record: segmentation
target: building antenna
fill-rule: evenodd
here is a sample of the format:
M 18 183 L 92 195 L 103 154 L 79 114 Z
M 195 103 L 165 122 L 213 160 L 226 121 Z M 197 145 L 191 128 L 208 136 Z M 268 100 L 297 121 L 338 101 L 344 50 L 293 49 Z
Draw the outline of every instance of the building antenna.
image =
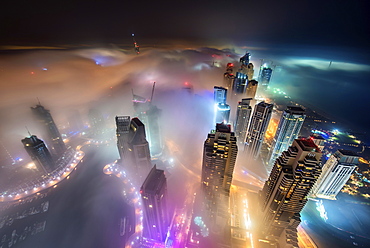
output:
M 137 54 L 138 56 L 140 52 L 139 47 L 139 46 L 136 41 L 134 36 L 134 32 L 132 35 L 132 36 L 134 44 L 135 51 Z
M 29 135 L 29 136 L 33 136 L 32 135 L 26 125 L 25 127 Z
M 150 101 L 151 103 L 153 98 L 155 87 L 156 82 L 153 82 L 153 85 L 152 92 Z
M 41 105 L 40 101 L 38 97 L 36 97 L 38 102 L 38 105 Z

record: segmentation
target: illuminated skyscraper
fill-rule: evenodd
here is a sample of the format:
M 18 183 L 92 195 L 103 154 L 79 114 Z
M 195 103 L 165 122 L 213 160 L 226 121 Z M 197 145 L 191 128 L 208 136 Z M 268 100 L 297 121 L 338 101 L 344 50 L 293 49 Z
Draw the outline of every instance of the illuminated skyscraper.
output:
M 273 70 L 265 62 L 260 68 L 260 70 L 258 80 L 261 86 L 265 91 L 269 85 Z
M 51 115 L 49 110 L 45 109 L 41 104 L 39 104 L 35 106 L 37 107 L 31 107 L 31 109 L 33 113 L 36 117 L 38 121 L 42 123 L 44 127 L 44 132 L 47 142 L 46 142 L 51 148 L 52 153 L 56 155 L 58 157 L 62 156 L 65 151 L 66 151 L 66 147 L 61 136 L 57 127 Z
M 52 157 L 44 142 L 42 140 L 38 139 L 36 135 L 31 135 L 31 136 L 22 140 L 23 146 L 24 144 L 25 149 L 30 156 L 31 158 L 34 162 L 38 170 L 45 173 L 49 173 L 55 170 L 56 166 Z
M 240 72 L 236 72 L 236 75 L 233 81 L 233 92 L 237 94 L 244 94 L 246 90 L 247 84 L 247 78 L 246 74 L 244 74 Z
M 270 171 L 275 161 L 280 154 L 284 151 L 288 149 L 288 148 L 298 136 L 306 116 L 304 108 L 293 106 L 289 106 L 284 111 L 280 119 L 276 134 L 272 142 L 271 149 L 268 156 L 269 160 L 268 165 L 268 171 Z
M 238 150 L 236 142 L 236 138 L 231 130 L 231 126 L 221 123 L 216 125 L 216 130 L 213 130 L 209 133 L 207 138 L 204 143 L 203 158 L 201 184 L 202 190 L 205 196 L 204 203 L 205 208 L 209 216 L 208 221 L 213 222 L 217 225 L 224 227 L 229 217 L 228 212 L 228 201 L 235 163 Z
M 237 139 L 239 144 L 244 144 L 246 137 L 247 130 L 252 110 L 251 105 L 250 107 L 250 102 L 253 98 L 244 98 L 246 99 L 242 99 L 242 101 L 238 103 L 236 116 L 235 127 L 235 135 Z
M 335 200 L 337 195 L 343 187 L 355 169 L 359 164 L 359 156 L 355 152 L 347 150 L 339 149 L 333 154 L 329 158 L 322 168 L 322 173 L 315 184 L 311 193 L 312 197 L 324 198 L 332 200 Z
M 250 80 L 247 85 L 246 92 L 246 97 L 249 98 L 253 98 L 254 100 L 257 91 L 258 83 L 256 80 Z
M 260 102 L 259 104 L 255 105 L 254 110 L 249 126 L 246 141 L 245 150 L 252 158 L 257 159 L 260 153 L 266 130 L 270 120 L 273 108 L 273 104 L 269 104 L 264 102 Z
M 142 186 L 140 191 L 144 210 L 144 222 L 143 236 L 152 239 L 159 241 L 165 241 L 167 235 L 167 231 L 170 223 L 167 208 L 167 187 L 166 178 L 163 170 L 157 169 L 155 165 L 154 165 L 149 174 L 145 180 Z
M 222 87 L 214 86 L 214 102 L 215 104 L 222 103 L 226 103 L 227 97 L 227 89 Z
M 130 116 L 116 116 L 115 120 L 116 122 L 116 132 L 117 142 L 117 146 L 120 156 L 121 159 L 125 158 L 124 157 L 124 153 L 127 152 L 127 148 L 128 138 L 130 127 L 130 123 L 131 121 Z
M 230 110 L 230 106 L 226 103 L 218 103 L 216 107 L 215 105 L 216 114 L 216 118 L 215 122 L 218 123 L 229 123 Z
M 275 161 L 273 168 L 260 194 L 262 217 L 260 229 L 265 237 L 275 237 L 275 239 L 280 241 L 280 247 L 298 247 L 297 235 L 296 230 L 300 222 L 300 212 L 305 205 L 308 199 L 306 197 L 321 173 L 320 163 L 322 154 L 316 145 L 309 139 L 296 139 L 288 150 L 283 152 L 281 156 Z

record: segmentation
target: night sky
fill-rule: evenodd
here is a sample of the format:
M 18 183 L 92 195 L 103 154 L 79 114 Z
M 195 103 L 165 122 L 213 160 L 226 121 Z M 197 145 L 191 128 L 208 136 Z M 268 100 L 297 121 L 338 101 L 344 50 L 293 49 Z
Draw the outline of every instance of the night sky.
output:
M 135 33 L 142 44 L 158 45 L 164 42 L 184 40 L 204 45 L 219 43 L 230 43 L 242 45 L 301 45 L 338 47 L 366 49 L 368 53 L 370 18 L 368 14 L 370 7 L 369 1 L 317 1 L 236 1 L 232 0 L 194 1 L 80 1 L 8 1 L 2 3 L 0 15 L 1 29 L 1 44 L 6 45 L 50 45 L 73 44 L 124 44 L 131 43 L 131 33 Z

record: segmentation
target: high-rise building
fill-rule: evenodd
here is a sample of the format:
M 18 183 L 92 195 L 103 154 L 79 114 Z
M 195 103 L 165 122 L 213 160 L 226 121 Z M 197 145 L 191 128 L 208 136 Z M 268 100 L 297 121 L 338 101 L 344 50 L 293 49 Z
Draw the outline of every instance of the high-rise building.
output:
M 320 163 L 322 154 L 316 145 L 309 139 L 296 139 L 288 150 L 283 152 L 281 156 L 276 160 L 268 179 L 265 183 L 263 188 L 260 194 L 262 217 L 260 229 L 265 237 L 273 237 L 280 242 L 280 247 L 298 247 L 296 229 L 300 222 L 300 212 L 307 202 L 307 195 L 315 183 L 321 172 L 321 168 Z
M 209 216 L 208 221 L 215 222 L 216 225 L 225 225 L 229 216 L 228 213 L 228 201 L 235 163 L 238 149 L 236 142 L 236 138 L 231 130 L 231 126 L 221 123 L 216 125 L 216 130 L 211 131 L 204 143 L 203 158 L 201 184 L 202 190 L 205 196 L 204 203 L 204 207 Z
M 147 142 L 146 138 L 145 127 L 143 123 L 137 118 L 133 118 L 130 123 L 130 127 L 128 135 L 128 150 L 130 158 L 136 167 L 136 171 L 140 177 L 145 178 L 147 174 L 150 170 L 152 168 L 150 152 L 148 140 Z
M 240 58 L 240 63 L 243 65 L 247 65 L 251 62 L 250 61 L 251 54 L 247 51 L 245 55 Z
M 359 164 L 359 156 L 355 152 L 348 150 L 339 149 L 333 154 L 330 157 L 324 165 L 323 165 L 321 174 L 313 188 L 311 193 L 311 197 L 326 198 L 326 199 L 335 200 L 337 195 L 346 183 L 353 172 Z
M 56 166 L 54 161 L 50 153 L 45 144 L 42 140 L 38 139 L 36 135 L 31 135 L 30 137 L 23 139 L 22 140 L 23 146 L 24 144 L 25 149 L 30 156 L 31 158 L 34 162 L 38 170 L 45 173 L 49 173 L 55 170 Z
M 260 68 L 258 80 L 261 86 L 265 91 L 269 85 L 273 70 L 269 66 L 267 63 L 264 63 Z
M 305 110 L 301 107 L 292 106 L 288 106 L 284 111 L 280 119 L 278 127 L 274 138 L 272 142 L 271 148 L 268 156 L 269 160 L 268 165 L 268 171 L 270 171 L 275 161 L 280 154 L 284 151 L 288 149 L 288 148 L 298 136 L 306 116 L 305 114 Z
M 252 110 L 251 105 L 250 107 L 250 102 L 253 98 L 244 98 L 246 99 L 242 99 L 242 101 L 238 103 L 236 116 L 235 127 L 235 135 L 237 139 L 239 144 L 244 144 L 246 137 L 247 130 Z
M 44 127 L 44 131 L 45 139 L 48 141 L 46 142 L 51 148 L 51 152 L 57 156 L 58 157 L 62 156 L 65 151 L 67 150 L 66 145 L 65 145 L 57 127 L 51 115 L 49 110 L 45 109 L 41 104 L 37 104 L 36 107 L 31 107 L 31 109 L 33 113 L 36 117 L 38 121 L 42 123 Z
M 159 241 L 165 241 L 169 225 L 169 218 L 167 208 L 167 184 L 165 175 L 163 170 L 156 169 L 156 165 L 154 165 L 146 179 L 141 187 L 140 193 L 141 195 L 144 211 L 144 226 L 143 233 L 144 237 L 145 237 Z
M 215 122 L 218 123 L 229 123 L 230 110 L 230 106 L 226 103 L 218 103 L 215 107 L 216 114 L 216 118 Z
M 151 155 L 153 157 L 160 155 L 162 152 L 162 139 L 160 127 L 159 122 L 159 118 L 161 114 L 161 110 L 156 106 L 149 100 L 143 97 L 137 95 L 133 95 L 133 99 L 134 109 L 136 114 L 145 126 L 147 137 L 149 143 Z
M 227 89 L 223 87 L 214 86 L 214 102 L 215 104 L 222 103 L 226 103 L 227 97 Z
M 224 84 L 227 89 L 231 89 L 233 81 L 235 77 L 233 73 L 233 69 L 234 65 L 233 63 L 228 63 L 226 67 L 226 72 L 224 74 Z
M 115 117 L 116 125 L 116 132 L 117 142 L 117 146 L 120 156 L 121 159 L 125 158 L 124 157 L 125 152 L 127 152 L 127 148 L 128 138 L 130 127 L 130 123 L 131 121 L 130 116 L 117 116 Z
M 247 85 L 246 92 L 246 97 L 249 98 L 253 98 L 254 100 L 257 90 L 258 86 L 258 82 L 255 80 L 250 80 Z
M 240 72 L 236 72 L 236 75 L 233 82 L 233 92 L 237 94 L 244 94 L 246 90 L 247 84 L 247 78 L 246 74 Z
M 273 108 L 273 104 L 269 104 L 264 102 L 260 102 L 259 104 L 255 105 L 252 117 L 249 126 L 245 146 L 245 150 L 253 159 L 257 159 L 260 153 L 266 130 L 270 120 Z

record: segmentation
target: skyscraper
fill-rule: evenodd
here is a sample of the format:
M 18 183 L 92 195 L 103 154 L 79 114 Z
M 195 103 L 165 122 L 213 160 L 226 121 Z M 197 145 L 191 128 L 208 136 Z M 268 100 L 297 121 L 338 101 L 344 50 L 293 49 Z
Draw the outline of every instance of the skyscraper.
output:
M 49 110 L 45 109 L 41 104 L 39 104 L 35 106 L 37 107 L 31 107 L 31 109 L 33 113 L 36 117 L 38 121 L 42 123 L 44 126 L 44 132 L 47 142 L 46 142 L 51 148 L 52 153 L 59 157 L 63 155 L 63 154 L 66 150 L 66 147 L 61 136 L 57 127 L 51 115 Z
M 236 72 L 236 75 L 233 81 L 233 89 L 232 89 L 234 93 L 239 94 L 244 94 L 246 90 L 247 82 L 247 78 L 246 74 L 240 72 Z
M 25 149 L 30 156 L 31 158 L 34 162 L 38 170 L 45 173 L 49 173 L 55 170 L 56 166 L 52 157 L 44 142 L 42 140 L 38 139 L 36 135 L 31 135 L 30 137 L 23 139 L 22 140 L 23 146 L 24 144 Z
M 223 87 L 214 86 L 214 102 L 215 104 L 222 103 L 226 103 L 227 97 L 227 89 Z
M 265 91 L 269 85 L 273 70 L 269 67 L 267 63 L 264 63 L 260 68 L 260 70 L 258 80 L 261 86 Z
M 323 151 L 325 146 L 325 139 L 319 134 L 311 134 L 309 138 L 313 140 L 313 141 L 318 147 L 321 151 Z
M 226 72 L 224 74 L 224 84 L 227 89 L 231 89 L 233 81 L 235 76 L 234 77 L 233 70 L 234 64 L 232 63 L 228 63 L 226 67 Z
M 254 100 L 257 90 L 258 86 L 258 82 L 255 80 L 249 80 L 247 85 L 246 92 L 246 97 L 249 98 L 253 98 Z
M 136 167 L 136 171 L 140 178 L 145 178 L 149 172 L 152 167 L 150 153 L 149 144 L 146 139 L 145 128 L 144 124 L 137 118 L 133 118 L 131 121 L 130 126 L 128 137 L 128 155 L 133 163 Z
M 145 180 L 141 188 L 140 192 L 142 199 L 144 211 L 144 228 L 143 233 L 145 237 L 159 241 L 165 241 L 169 224 L 169 218 L 167 208 L 167 187 L 166 178 L 163 170 L 156 169 L 156 165 L 154 165 L 149 174 Z
M 246 137 L 247 130 L 252 110 L 251 105 L 250 107 L 250 102 L 253 98 L 244 98 L 246 99 L 242 99 L 242 101 L 238 103 L 236 116 L 235 127 L 235 135 L 237 139 L 239 144 L 244 144 Z
M 133 100 L 134 107 L 136 114 L 145 126 L 147 137 L 149 143 L 151 155 L 152 157 L 160 155 L 162 152 L 162 139 L 160 127 L 159 122 L 159 118 L 161 114 L 161 110 L 157 106 L 153 105 L 151 101 L 143 97 L 137 95 L 133 95 Z
M 300 212 L 306 203 L 308 194 L 321 172 L 320 162 L 322 154 L 316 145 L 309 139 L 296 139 L 288 150 L 283 152 L 281 156 L 275 161 L 273 168 L 260 194 L 262 217 L 260 228 L 264 236 L 275 237 L 275 239 L 280 241 L 280 247 L 298 247 L 296 229 L 300 222 Z
M 208 221 L 214 222 L 216 224 L 224 226 L 228 218 L 228 201 L 235 163 L 238 149 L 236 142 L 236 138 L 231 130 L 231 126 L 221 123 L 216 125 L 216 130 L 213 130 L 209 133 L 207 138 L 204 143 L 203 158 L 202 168 L 201 187 L 205 197 L 204 202 L 205 208 L 209 216 Z
M 127 150 L 128 136 L 130 128 L 130 124 L 131 120 L 130 121 L 130 116 L 117 116 L 115 117 L 116 125 L 116 132 L 117 142 L 117 146 L 120 156 L 121 159 L 125 158 L 124 157 L 124 153 L 128 151 L 125 150 Z
M 359 164 L 359 156 L 355 152 L 347 150 L 339 149 L 333 154 L 329 158 L 322 168 L 322 173 L 315 184 L 311 193 L 311 197 L 315 197 L 324 198 L 332 200 L 335 200 L 337 195 L 346 183 L 353 172 Z
M 268 164 L 268 171 L 270 171 L 277 157 L 284 151 L 288 149 L 288 148 L 298 136 L 306 116 L 305 114 L 305 110 L 301 107 L 292 106 L 288 106 L 284 111 L 280 119 L 276 134 L 272 142 L 271 149 L 268 156 L 269 159 Z
M 218 123 L 229 123 L 230 110 L 230 106 L 226 103 L 219 103 L 215 106 L 216 116 L 215 122 Z
M 259 155 L 262 145 L 264 138 L 265 133 L 270 120 L 273 108 L 273 104 L 269 104 L 264 102 L 261 102 L 255 106 L 248 130 L 245 147 L 245 151 L 253 158 L 256 159 Z
M 248 65 L 250 61 L 250 58 L 251 54 L 247 51 L 244 56 L 243 55 L 240 59 L 240 63 L 242 63 L 242 65 Z

